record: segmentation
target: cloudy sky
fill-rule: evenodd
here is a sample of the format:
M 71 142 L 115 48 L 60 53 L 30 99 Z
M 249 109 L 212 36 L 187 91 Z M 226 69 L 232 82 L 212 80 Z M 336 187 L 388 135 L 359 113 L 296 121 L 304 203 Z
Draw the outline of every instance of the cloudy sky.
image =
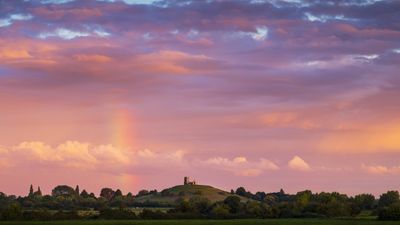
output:
M 77 185 L 97 194 L 101 187 L 121 188 L 125 192 L 136 192 L 141 189 L 161 189 L 182 183 L 184 175 L 194 177 L 200 184 L 208 184 L 227 190 L 243 186 L 252 191 L 276 191 L 282 188 L 291 194 L 308 188 L 314 191 L 338 191 L 350 194 L 365 192 L 376 194 L 400 187 L 400 1 L 356 0 L 343 1 L 295 0 L 204 1 L 174 0 L 153 1 L 149 0 L 28 0 L 4 1 L 0 2 L 0 191 L 12 194 L 26 194 L 31 183 L 47 193 L 57 184 Z

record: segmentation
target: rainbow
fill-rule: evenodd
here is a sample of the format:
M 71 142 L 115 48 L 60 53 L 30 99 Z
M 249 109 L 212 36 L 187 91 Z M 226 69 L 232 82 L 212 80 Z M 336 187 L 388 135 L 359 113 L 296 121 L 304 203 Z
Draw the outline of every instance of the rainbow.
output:
M 133 112 L 127 109 L 118 109 L 113 113 L 111 125 L 111 142 L 114 146 L 126 149 L 133 149 L 138 146 L 135 146 L 135 138 L 136 134 L 135 129 L 135 121 L 134 117 Z

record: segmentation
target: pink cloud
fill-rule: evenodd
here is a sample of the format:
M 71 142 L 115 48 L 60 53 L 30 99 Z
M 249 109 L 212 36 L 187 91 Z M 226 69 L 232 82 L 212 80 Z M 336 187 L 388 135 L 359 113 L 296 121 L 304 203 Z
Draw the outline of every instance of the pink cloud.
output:
M 231 160 L 227 158 L 217 157 L 208 159 L 202 163 L 204 164 L 213 166 L 217 166 L 220 169 L 228 171 L 233 173 L 238 176 L 247 176 L 251 177 L 254 176 L 258 176 L 264 172 L 269 171 L 274 171 L 280 168 L 273 162 L 269 160 L 262 158 L 258 161 L 248 161 L 246 157 L 240 156 L 241 157 L 236 157 Z
M 390 167 L 378 165 L 371 166 L 369 165 L 362 164 L 361 169 L 368 173 L 378 175 L 396 175 L 400 174 L 400 166 L 396 167 Z
M 304 171 L 310 171 L 311 169 L 310 165 L 308 163 L 298 156 L 294 156 L 288 163 L 288 167 L 293 170 Z

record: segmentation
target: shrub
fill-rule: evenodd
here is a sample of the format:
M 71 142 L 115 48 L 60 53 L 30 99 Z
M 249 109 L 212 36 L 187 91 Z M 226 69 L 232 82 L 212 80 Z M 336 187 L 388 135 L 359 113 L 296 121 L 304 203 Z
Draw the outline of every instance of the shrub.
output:
M 396 203 L 389 206 L 385 207 L 380 210 L 378 215 L 378 219 L 383 220 L 400 220 L 400 203 Z

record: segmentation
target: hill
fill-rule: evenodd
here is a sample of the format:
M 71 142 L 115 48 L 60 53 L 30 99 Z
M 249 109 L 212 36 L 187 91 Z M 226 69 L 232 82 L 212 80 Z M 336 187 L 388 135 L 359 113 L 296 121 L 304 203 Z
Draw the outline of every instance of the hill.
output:
M 232 194 L 228 192 L 206 185 L 179 185 L 171 188 L 165 189 L 158 193 L 137 197 L 135 201 L 139 203 L 157 203 L 161 205 L 175 205 L 178 199 L 189 199 L 193 197 L 203 197 L 208 199 L 212 202 L 223 201 L 224 199 Z M 249 199 L 239 196 L 243 201 L 247 201 Z

